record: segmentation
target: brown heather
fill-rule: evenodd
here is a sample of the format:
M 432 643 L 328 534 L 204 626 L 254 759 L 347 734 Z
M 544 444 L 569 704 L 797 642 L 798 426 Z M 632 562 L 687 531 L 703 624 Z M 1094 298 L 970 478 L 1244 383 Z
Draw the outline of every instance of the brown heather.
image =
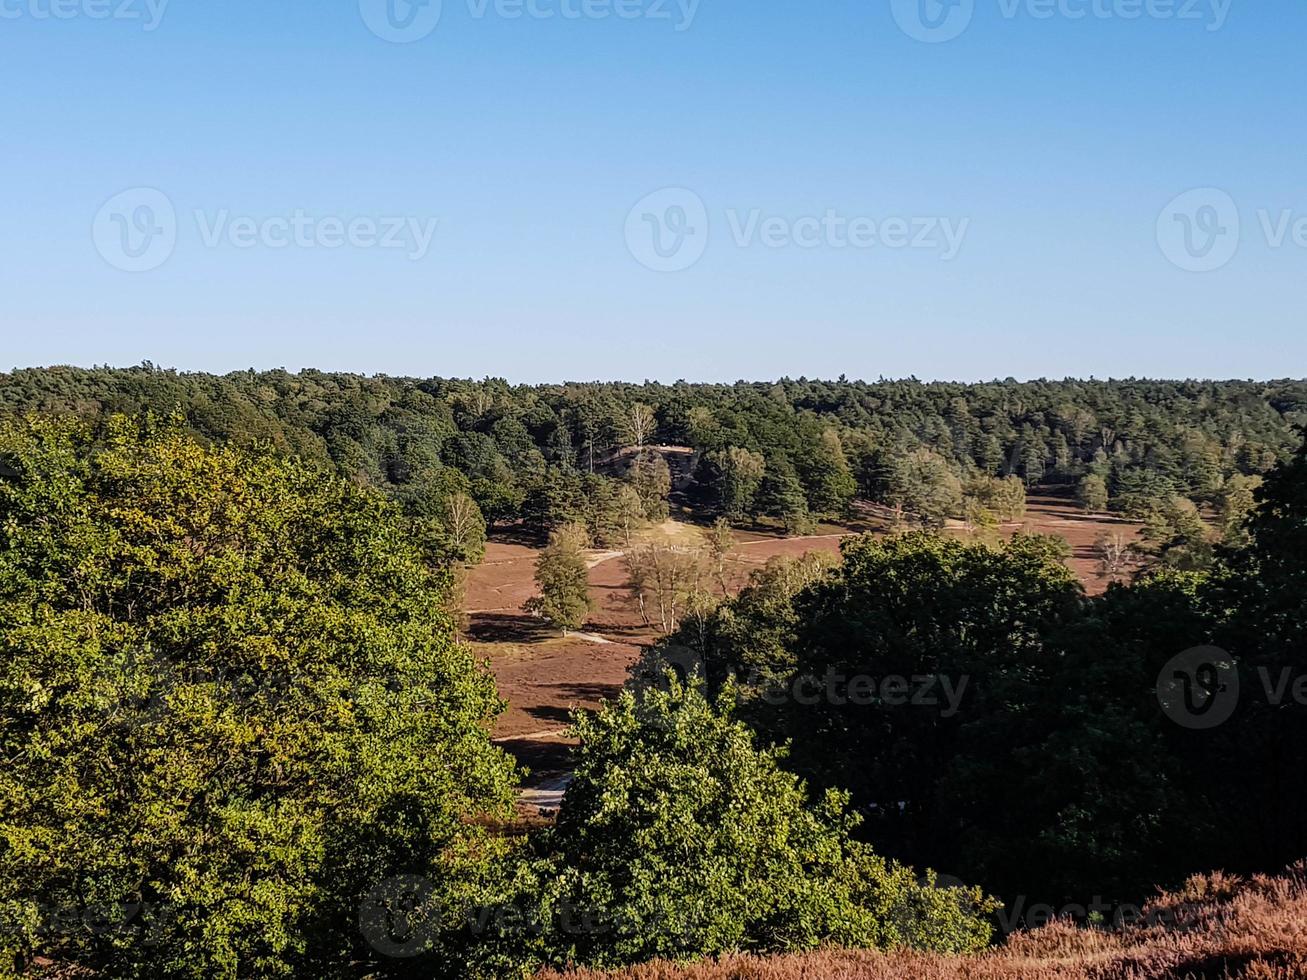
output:
M 982 955 L 953 957 L 903 952 L 893 954 L 837 951 L 773 957 L 743 956 L 696 964 L 653 963 L 614 972 L 543 973 L 537 980 L 756 980 L 990 980 L 997 977 L 1030 980 L 1146 980 L 1153 978 L 1246 978 L 1250 980 L 1294 980 L 1307 977 L 1307 861 L 1276 877 L 1257 876 L 1246 881 L 1220 874 L 1196 876 L 1178 893 L 1161 895 L 1145 912 L 1144 922 L 1118 930 L 1086 928 L 1063 922 L 1011 936 L 1003 945 Z

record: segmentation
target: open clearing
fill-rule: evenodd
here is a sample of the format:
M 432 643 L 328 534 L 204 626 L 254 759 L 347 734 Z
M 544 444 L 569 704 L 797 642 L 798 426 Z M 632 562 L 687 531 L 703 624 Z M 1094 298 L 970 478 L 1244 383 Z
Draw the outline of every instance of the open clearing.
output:
M 497 722 L 494 734 L 497 741 L 534 771 L 534 786 L 554 786 L 568 768 L 568 743 L 564 734 L 572 709 L 591 709 L 619 693 L 642 648 L 656 641 L 657 631 L 645 625 L 628 590 L 629 569 L 622 551 L 594 551 L 589 556 L 589 583 L 596 607 L 582 633 L 564 637 L 525 611 L 525 603 L 535 592 L 534 569 L 538 548 L 494 539 L 487 545 L 485 562 L 470 572 L 467 583 L 468 638 L 478 655 L 489 661 L 508 709 Z M 997 532 L 1007 537 L 1021 531 L 1055 535 L 1066 539 L 1073 553 L 1068 563 L 1092 595 L 1106 590 L 1109 580 L 1101 574 L 1094 544 L 1106 533 L 1121 533 L 1128 542 L 1138 539 L 1139 526 L 1108 515 L 1085 515 L 1067 498 L 1032 495 L 1025 519 L 1004 526 Z M 756 530 L 738 531 L 727 569 L 728 585 L 733 592 L 745 584 L 750 574 L 776 555 L 798 556 L 817 551 L 838 555 L 841 540 L 855 531 L 824 525 L 811 535 L 791 538 Z M 646 537 L 689 543 L 698 540 L 702 531 L 687 522 L 671 521 L 647 532 Z M 856 531 L 888 532 L 893 524 L 887 510 L 867 507 L 860 513 Z M 972 534 L 959 525 L 949 528 L 950 533 L 967 540 Z M 552 793 L 533 804 L 556 806 Z

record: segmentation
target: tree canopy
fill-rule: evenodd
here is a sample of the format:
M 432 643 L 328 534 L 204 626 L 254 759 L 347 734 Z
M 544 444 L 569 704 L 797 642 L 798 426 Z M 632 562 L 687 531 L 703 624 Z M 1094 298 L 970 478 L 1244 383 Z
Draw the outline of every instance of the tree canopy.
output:
M 443 609 L 447 578 L 415 544 L 397 508 L 379 494 L 276 455 L 202 446 L 170 425 L 112 418 L 98 434 L 69 421 L 36 418 L 0 424 L 0 758 L 0 893 L 8 928 L 0 941 L 20 965 L 39 955 L 124 977 L 336 976 L 371 952 L 357 930 L 357 901 L 375 882 L 412 867 L 435 868 L 442 896 L 477 888 L 491 845 L 476 821 L 510 811 L 516 766 L 488 741 L 487 722 L 502 708 L 491 677 L 454 638 Z

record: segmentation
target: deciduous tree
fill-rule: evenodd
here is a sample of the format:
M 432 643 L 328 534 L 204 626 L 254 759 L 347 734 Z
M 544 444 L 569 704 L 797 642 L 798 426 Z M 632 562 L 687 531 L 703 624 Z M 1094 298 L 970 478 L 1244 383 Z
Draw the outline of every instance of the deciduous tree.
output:
M 528 609 L 567 633 L 583 626 L 592 608 L 584 549 L 588 541 L 588 533 L 583 525 L 572 524 L 563 526 L 552 533 L 548 544 L 537 559 L 535 578 L 540 594 L 529 601 Z
M 515 765 L 488 741 L 488 724 L 501 707 L 493 680 L 455 636 L 441 611 L 446 585 L 399 511 L 379 494 L 291 460 L 232 448 L 207 449 L 169 425 L 110 418 L 103 434 L 49 418 L 0 423 L 0 759 L 0 897 L 6 921 L 0 952 L 23 969 L 37 957 L 116 978 L 346 977 L 375 955 L 359 930 L 359 898 L 393 875 L 423 873 L 438 901 L 474 893 L 499 845 L 479 827 L 510 815 Z M 439 934 L 422 941 L 436 960 L 449 951 Z

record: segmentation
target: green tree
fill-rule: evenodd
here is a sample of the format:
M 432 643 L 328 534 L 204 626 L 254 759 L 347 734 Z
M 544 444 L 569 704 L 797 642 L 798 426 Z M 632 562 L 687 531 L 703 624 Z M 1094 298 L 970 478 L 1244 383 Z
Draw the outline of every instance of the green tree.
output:
M 1245 524 L 1249 544 L 1240 550 L 1224 551 L 1204 595 L 1207 607 L 1222 612 L 1214 640 L 1237 660 L 1242 689 L 1259 693 L 1242 699 L 1233 721 L 1220 731 L 1221 743 L 1203 746 L 1205 756 L 1195 764 L 1196 773 L 1214 778 L 1209 790 L 1224 817 L 1222 828 L 1230 840 L 1228 865 L 1261 868 L 1296 860 L 1286 855 L 1307 852 L 1307 791 L 1301 774 L 1307 770 L 1307 702 L 1290 692 L 1292 683 L 1300 686 L 1307 660 L 1307 447 L 1305 443 L 1290 461 L 1271 470 L 1254 493 L 1256 506 Z
M 825 429 L 815 441 L 805 447 L 796 460 L 799 475 L 807 493 L 809 510 L 818 513 L 840 515 L 846 511 L 857 492 L 857 483 L 852 474 L 838 434 L 834 429 Z
M 922 448 L 905 453 L 895 453 L 882 457 L 880 481 L 877 490 L 877 498 L 895 509 L 898 514 L 910 513 L 926 526 L 942 527 L 947 517 L 961 514 L 963 493 L 961 481 L 944 458 L 930 450 Z
M 985 473 L 996 476 L 1000 471 L 1003 465 L 1005 457 L 1002 444 L 995 435 L 989 434 L 983 439 L 979 462 Z
M 1155 513 L 1167 507 L 1176 495 L 1174 482 L 1160 473 L 1137 467 L 1128 467 L 1119 472 L 1113 494 L 1115 505 L 1129 518 L 1139 520 L 1146 520 Z
M 968 494 L 964 498 L 962 510 L 963 514 L 962 518 L 969 532 L 983 535 L 987 535 L 996 530 L 1000 523 L 997 516 L 984 502 L 982 498 Z
M 1010 522 L 1019 521 L 1025 516 L 1027 503 L 1026 489 L 1021 480 L 1013 475 L 994 482 L 990 491 L 989 504 L 1001 521 Z
M 767 467 L 758 491 L 757 505 L 761 513 L 780 519 L 787 533 L 793 535 L 809 534 L 814 525 L 803 488 L 792 466 L 782 459 Z
M 1120 710 L 1133 721 L 1139 690 L 1155 682 L 1160 665 L 1141 669 L 1138 649 L 1108 643 L 1085 619 L 1088 607 L 1059 540 L 1021 535 L 999 546 L 970 545 L 920 531 L 883 540 L 866 536 L 845 542 L 843 566 L 813 575 L 758 583 L 716 611 L 702 647 L 705 677 L 714 686 L 734 675 L 744 686 L 743 713 L 769 744 L 792 744 L 789 766 L 819 787 L 849 789 L 856 805 L 872 814 L 863 833 L 884 853 L 919 864 L 942 866 L 1002 893 L 1052 898 L 1100 880 L 1142 888 L 1137 876 L 1157 869 L 1144 863 L 1178 827 L 1172 821 L 1129 830 L 1136 813 L 1182 814 L 1184 800 L 1167 803 L 1166 782 L 1149 756 L 1131 756 L 1128 745 L 1141 734 L 1122 722 L 1121 737 L 1104 738 L 1094 711 Z M 1087 636 L 1075 670 L 1064 668 L 1063 637 Z M 1036 796 L 1038 773 L 1045 760 L 1058 781 Z M 1082 691 L 1105 689 L 1109 691 L 1075 714 Z M 1094 649 L 1113 650 L 1111 665 L 1095 665 Z M 1077 764 L 1095 779 L 1074 781 Z M 1013 796 L 1008 787 L 1017 779 L 1025 789 Z M 1080 829 L 1063 835 L 1061 820 Z M 693 646 L 693 638 L 683 633 L 676 642 Z
M 587 523 L 587 486 L 592 487 L 604 478 L 588 473 L 583 475 L 570 467 L 550 466 L 544 474 L 531 480 L 527 486 L 520 509 L 523 523 L 542 537 L 566 523 Z
M 597 546 L 607 547 L 615 545 L 624 540 L 628 531 L 628 517 L 623 508 L 630 501 L 623 498 L 621 491 L 631 489 L 620 482 L 598 475 L 586 474 L 581 477 L 582 484 L 581 521 L 586 527 L 589 541 Z
M 995 907 L 976 889 L 938 889 L 908 868 L 884 860 L 850 837 L 859 820 L 846 809 L 847 796 L 832 791 L 810 804 L 803 783 L 780 767 L 780 752 L 758 749 L 748 728 L 732 717 L 729 699 L 712 706 L 698 690 L 672 682 L 670 690 L 648 689 L 638 697 L 628 692 L 575 725 L 581 744 L 575 777 L 566 794 L 557 825 L 543 844 L 547 859 L 545 908 L 597 909 L 606 928 L 547 931 L 540 943 L 541 958 L 552 965 L 579 964 L 610 967 L 656 958 L 692 959 L 738 950 L 761 952 L 807 950 L 826 945 L 888 949 L 902 947 L 958 952 L 982 949 L 992 936 L 986 914 Z
M 1032 430 L 1027 430 L 1023 435 L 1021 440 L 1020 463 L 1021 471 L 1027 487 L 1032 486 L 1042 480 L 1045 476 L 1048 453 L 1047 447 L 1040 436 Z
M 467 493 L 453 492 L 444 499 L 440 520 L 446 551 L 459 562 L 466 565 L 479 564 L 485 555 L 486 525 L 479 508 L 474 500 Z
M 548 544 L 537 558 L 535 580 L 541 594 L 528 601 L 529 609 L 566 633 L 581 628 L 593 607 L 588 585 L 588 570 L 584 553 L 589 534 L 582 525 L 566 525 L 552 533 Z
M 671 476 L 669 466 L 661 454 L 654 450 L 641 450 L 634 456 L 629 473 L 629 480 L 642 502 L 646 519 L 656 524 L 667 520 L 669 513 L 668 497 L 671 490 Z
M 1070 447 L 1065 434 L 1059 429 L 1054 435 L 1053 448 L 1054 472 L 1059 476 L 1064 477 L 1070 475 L 1072 471 L 1072 456 Z
M 1168 564 L 1178 568 L 1193 570 L 1210 566 L 1213 554 L 1210 532 L 1197 507 L 1192 501 L 1179 495 L 1173 495 L 1149 513 L 1145 521 L 1143 538 L 1153 546 L 1154 553 Z
M 648 522 L 646 505 L 634 488 L 626 484 L 618 485 L 615 514 L 615 518 L 621 533 L 622 543 L 628 548 L 632 546 L 635 532 Z
M 490 676 L 458 642 L 441 609 L 448 578 L 434 570 L 397 508 L 377 494 L 287 459 L 229 448 L 207 449 L 170 427 L 111 418 L 101 435 L 62 420 L 30 419 L 0 424 L 0 744 L 0 915 L 21 925 L 0 937 L 2 952 L 23 966 L 39 956 L 117 977 L 343 976 L 375 955 L 358 930 L 358 898 L 388 877 L 420 868 L 441 899 L 475 891 L 498 844 L 478 828 L 511 812 L 515 765 L 487 740 L 488 723 L 502 707 Z
M 1251 540 L 1247 525 L 1257 506 L 1256 494 L 1263 482 L 1261 477 L 1235 474 L 1229 478 L 1219 494 L 1218 503 L 1219 526 L 1223 542 L 1230 547 L 1245 547 Z
M 703 631 L 681 631 L 670 638 L 671 647 L 693 649 L 701 660 L 708 681 L 718 688 L 731 676 L 740 680 L 740 709 L 746 721 L 755 722 L 755 709 L 766 709 L 762 696 L 790 680 L 797 663 L 795 651 L 801 625 L 795 601 L 799 593 L 831 574 L 836 563 L 834 557 L 822 552 L 810 552 L 800 557 L 776 556 L 751 574 L 747 585 L 736 597 L 717 606 Z M 638 669 L 642 676 L 659 676 L 667 664 L 664 648 L 655 646 L 649 650 Z M 763 711 L 761 728 L 775 720 Z
M 707 480 L 715 495 L 718 508 L 728 520 L 737 523 L 754 510 L 756 498 L 766 470 L 765 460 L 760 454 L 738 447 L 730 447 L 726 449 L 706 454 L 704 459 L 708 472 Z
M 722 595 L 726 595 L 728 591 L 726 564 L 730 553 L 734 548 L 736 543 L 731 524 L 723 518 L 719 518 L 706 534 L 707 550 L 714 577 Z
M 1015 521 L 1024 516 L 1026 507 L 1026 490 L 1021 480 L 1014 476 L 999 478 L 978 474 L 966 482 L 964 492 L 964 516 L 969 518 L 972 525 Z M 985 514 L 991 515 L 986 521 Z
M 1077 491 L 1077 499 L 1082 509 L 1089 513 L 1101 513 L 1106 511 L 1109 502 L 1107 482 L 1100 476 L 1092 472 L 1081 479 Z

